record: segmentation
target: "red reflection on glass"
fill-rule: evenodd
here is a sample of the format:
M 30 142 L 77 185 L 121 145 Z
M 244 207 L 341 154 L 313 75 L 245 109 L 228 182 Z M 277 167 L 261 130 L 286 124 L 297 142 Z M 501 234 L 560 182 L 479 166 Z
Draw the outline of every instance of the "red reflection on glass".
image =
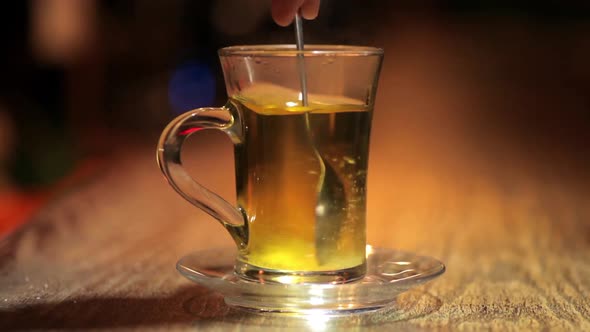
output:
M 190 128 L 180 132 L 179 134 L 180 136 L 184 136 L 189 135 L 202 129 L 204 128 L 199 128 L 195 127 L 197 128 Z

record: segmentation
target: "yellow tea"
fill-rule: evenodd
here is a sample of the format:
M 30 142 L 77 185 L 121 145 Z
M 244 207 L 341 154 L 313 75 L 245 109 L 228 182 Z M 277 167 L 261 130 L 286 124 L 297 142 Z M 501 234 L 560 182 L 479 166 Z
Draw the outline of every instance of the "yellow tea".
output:
M 240 254 L 239 260 L 243 263 L 267 270 L 288 271 L 333 271 L 350 269 L 350 279 L 361 277 L 364 272 L 366 235 L 365 229 L 366 201 L 366 184 L 371 111 L 362 101 L 343 97 L 324 96 L 310 94 L 308 107 L 301 106 L 299 92 L 268 84 L 260 84 L 249 87 L 230 98 L 242 123 L 244 135 L 243 143 L 237 144 L 235 150 L 238 205 L 247 217 L 248 244 Z

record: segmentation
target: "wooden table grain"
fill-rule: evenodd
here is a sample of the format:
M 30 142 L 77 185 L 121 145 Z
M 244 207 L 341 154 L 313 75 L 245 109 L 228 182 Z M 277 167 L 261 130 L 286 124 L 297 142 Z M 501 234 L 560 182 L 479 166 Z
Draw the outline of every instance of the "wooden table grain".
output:
M 498 167 L 476 157 L 463 158 L 460 163 L 451 158 L 419 158 L 404 153 L 393 144 L 378 143 L 372 151 L 369 187 L 369 241 L 374 245 L 414 251 L 439 258 L 447 264 L 447 273 L 439 279 L 401 295 L 392 308 L 373 314 L 328 320 L 319 318 L 303 319 L 250 314 L 228 308 L 220 295 L 185 280 L 174 269 L 175 262 L 182 255 L 193 250 L 231 245 L 231 240 L 217 223 L 179 198 L 165 183 L 156 167 L 151 146 L 132 146 L 116 154 L 109 165 L 89 179 L 57 197 L 26 225 L 3 240 L 0 247 L 0 330 L 58 329 L 189 330 L 223 331 L 276 330 L 340 330 L 344 329 L 389 330 L 570 330 L 590 330 L 590 192 L 583 178 L 564 180 L 564 173 L 533 167 L 512 157 L 510 167 Z M 225 138 L 215 134 L 204 134 L 204 138 L 188 145 L 187 164 L 204 183 L 229 198 L 233 195 L 231 149 Z

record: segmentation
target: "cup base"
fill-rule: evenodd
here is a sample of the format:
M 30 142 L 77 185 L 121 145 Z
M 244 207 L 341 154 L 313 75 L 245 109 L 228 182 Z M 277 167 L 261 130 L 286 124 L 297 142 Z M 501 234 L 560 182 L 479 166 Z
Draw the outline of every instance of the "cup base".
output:
M 366 268 L 366 262 L 355 267 L 338 270 L 318 271 L 292 271 L 269 269 L 263 268 L 249 264 L 238 259 L 235 264 L 235 272 L 238 277 L 249 281 L 261 283 L 294 284 L 341 284 L 353 282 L 361 279 L 365 276 Z

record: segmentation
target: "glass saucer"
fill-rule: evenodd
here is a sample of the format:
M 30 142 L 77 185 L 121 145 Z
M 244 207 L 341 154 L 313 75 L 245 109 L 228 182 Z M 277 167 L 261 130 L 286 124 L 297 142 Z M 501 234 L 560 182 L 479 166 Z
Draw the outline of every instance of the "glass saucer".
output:
M 211 249 L 190 253 L 179 260 L 177 264 L 178 271 L 187 278 L 199 284 L 222 294 L 226 303 L 231 306 L 262 312 L 273 312 L 295 314 L 312 314 L 335 315 L 355 313 L 379 309 L 391 304 L 399 294 L 435 278 L 445 272 L 444 264 L 433 258 L 390 249 L 374 247 L 367 245 L 367 275 L 362 279 L 353 283 L 339 284 L 273 284 L 250 281 L 240 278 L 233 273 L 237 249 L 231 248 Z

